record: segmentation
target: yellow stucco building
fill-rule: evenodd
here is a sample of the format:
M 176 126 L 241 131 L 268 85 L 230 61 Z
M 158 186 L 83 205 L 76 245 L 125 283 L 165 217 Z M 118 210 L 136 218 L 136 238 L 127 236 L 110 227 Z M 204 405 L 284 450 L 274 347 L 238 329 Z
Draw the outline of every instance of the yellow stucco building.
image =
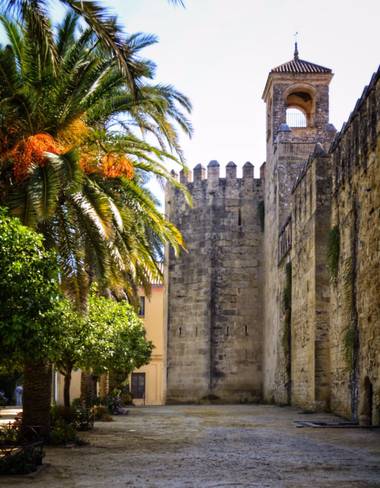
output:
M 154 345 L 150 363 L 133 372 L 130 376 L 129 381 L 130 390 L 133 395 L 135 405 L 161 405 L 165 403 L 166 394 L 165 381 L 165 341 L 164 318 L 164 286 L 161 284 L 152 284 L 151 296 L 147 297 L 142 289 L 139 290 L 140 302 L 140 310 L 139 314 L 144 323 L 148 340 L 152 341 Z M 58 404 L 63 404 L 63 389 L 64 379 L 62 375 L 55 371 L 53 378 L 53 400 Z M 81 378 L 81 371 L 77 370 L 72 372 L 72 378 L 70 390 L 70 396 L 71 400 L 80 397 Z
M 147 297 L 141 289 L 140 292 L 140 316 L 144 323 L 147 335 L 147 339 L 152 341 L 154 345 L 150 363 L 133 372 L 130 378 L 130 388 L 136 405 L 161 405 L 165 403 L 166 390 L 165 385 L 165 370 L 164 366 L 165 354 L 164 311 L 164 286 L 161 284 L 153 284 L 150 297 Z

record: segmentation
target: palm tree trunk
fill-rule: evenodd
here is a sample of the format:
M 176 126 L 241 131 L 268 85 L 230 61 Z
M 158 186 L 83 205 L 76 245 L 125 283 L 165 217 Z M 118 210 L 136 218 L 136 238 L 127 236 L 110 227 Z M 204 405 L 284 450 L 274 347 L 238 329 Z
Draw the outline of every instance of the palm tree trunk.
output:
M 50 432 L 50 418 L 51 396 L 52 370 L 51 365 L 43 362 L 27 362 L 24 367 L 23 405 L 23 412 L 22 429 L 25 436 L 29 437 L 33 436 L 33 431 L 36 431 L 44 439 L 48 439 Z
M 71 403 L 70 398 L 70 390 L 72 375 L 71 376 L 72 370 L 73 369 L 68 369 L 65 374 L 64 377 L 64 406 L 68 408 L 69 408 Z

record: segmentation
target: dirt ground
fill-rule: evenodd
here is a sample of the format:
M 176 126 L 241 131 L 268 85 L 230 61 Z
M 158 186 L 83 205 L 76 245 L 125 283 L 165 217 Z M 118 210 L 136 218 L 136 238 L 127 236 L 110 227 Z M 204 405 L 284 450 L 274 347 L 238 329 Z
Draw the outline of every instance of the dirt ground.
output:
M 114 422 L 96 424 L 95 430 L 81 436 L 90 442 L 89 446 L 70 448 L 48 448 L 45 460 L 48 465 L 35 476 L 0 478 L 0 485 L 8 487 L 69 488 L 183 488 L 201 487 L 314 488 L 371 488 L 380 487 L 380 430 L 358 429 L 336 429 L 296 428 L 293 420 L 333 420 L 334 416 L 302 414 L 297 409 L 268 406 L 241 405 L 211 406 L 179 406 L 132 408 L 128 416 L 116 417 Z

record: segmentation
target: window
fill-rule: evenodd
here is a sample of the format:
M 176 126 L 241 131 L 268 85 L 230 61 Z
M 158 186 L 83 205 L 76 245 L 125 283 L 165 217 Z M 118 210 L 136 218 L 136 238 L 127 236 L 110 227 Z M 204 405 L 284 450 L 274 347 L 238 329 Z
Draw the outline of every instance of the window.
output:
M 307 127 L 307 120 L 305 114 L 300 110 L 296 108 L 288 108 L 286 112 L 286 124 L 291 128 L 302 128 Z
M 292 86 L 285 98 L 285 103 L 287 108 L 286 115 L 286 123 L 291 128 L 299 128 L 314 127 L 314 115 L 316 111 L 315 102 L 315 95 L 314 90 L 310 87 L 296 87 Z
M 138 314 L 140 317 L 144 317 L 145 315 L 145 298 L 144 296 L 140 296 L 139 299 L 139 310 Z
M 138 399 L 145 399 L 145 373 L 132 373 L 131 378 L 131 392 L 133 396 L 133 398 Z

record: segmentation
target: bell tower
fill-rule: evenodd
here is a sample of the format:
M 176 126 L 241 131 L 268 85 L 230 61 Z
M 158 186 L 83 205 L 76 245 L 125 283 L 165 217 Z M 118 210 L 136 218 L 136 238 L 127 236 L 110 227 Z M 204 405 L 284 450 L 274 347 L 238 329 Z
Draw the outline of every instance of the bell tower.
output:
M 269 74 L 263 94 L 263 98 L 267 107 L 267 161 L 269 160 L 274 149 L 273 145 L 280 141 L 279 134 L 287 132 L 287 142 L 306 143 L 323 143 L 327 133 L 332 132 L 329 123 L 329 85 L 333 75 L 331 69 L 300 59 L 296 42 L 293 59 L 272 69 Z M 327 136 L 327 140 L 332 139 Z
M 329 122 L 329 85 L 333 76 L 332 69 L 300 59 L 296 42 L 293 59 L 274 68 L 270 71 L 263 94 L 263 99 L 266 104 L 266 131 L 267 157 L 264 171 L 265 185 L 265 214 L 264 259 L 265 264 L 264 277 L 265 284 L 264 315 L 265 341 L 264 348 L 264 395 L 266 400 L 274 400 L 287 403 L 290 393 L 284 390 L 284 385 L 290 382 L 290 374 L 286 373 L 279 377 L 279 372 L 284 371 L 281 340 L 283 321 L 281 317 L 282 303 L 282 291 L 286 265 L 290 266 L 290 256 L 280 256 L 278 241 L 280 233 L 286 225 L 289 230 L 289 244 L 291 248 L 291 198 L 292 188 L 300 175 L 309 156 L 314 151 L 316 144 L 320 144 L 324 149 L 328 149 L 335 135 L 335 129 Z M 283 378 L 288 374 L 289 378 Z

